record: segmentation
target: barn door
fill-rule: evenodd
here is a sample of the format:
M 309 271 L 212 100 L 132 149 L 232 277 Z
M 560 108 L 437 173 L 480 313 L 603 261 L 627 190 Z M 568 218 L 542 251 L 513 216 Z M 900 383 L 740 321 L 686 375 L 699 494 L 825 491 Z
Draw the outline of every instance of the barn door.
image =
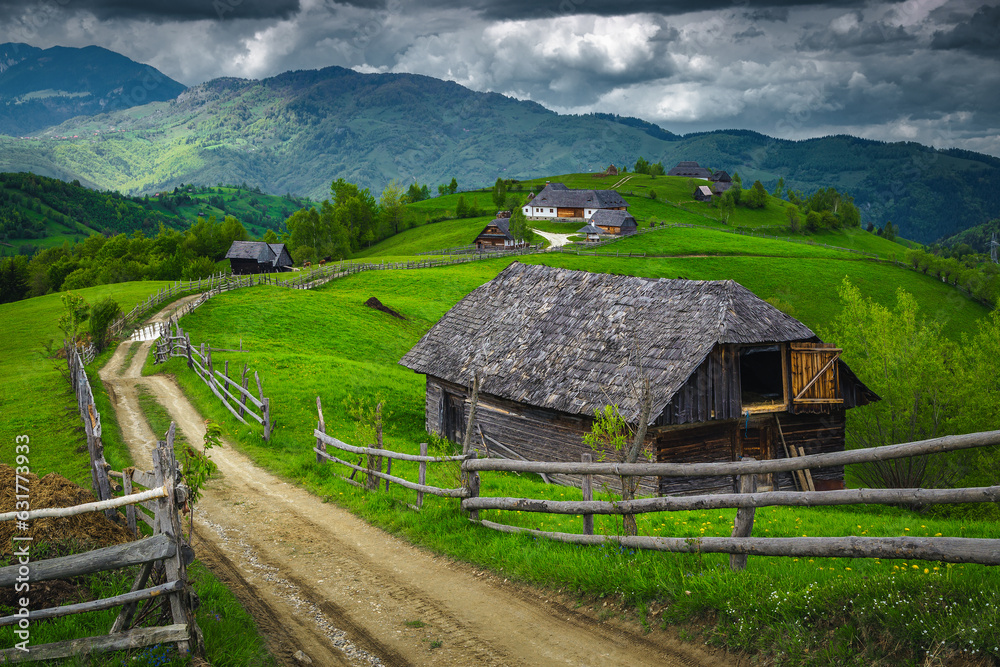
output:
M 823 343 L 790 343 L 792 411 L 818 411 L 833 405 L 844 404 L 839 381 L 839 366 L 838 361 L 842 350 L 834 345 Z
M 465 417 L 464 402 L 462 398 L 446 392 L 444 396 L 444 414 L 443 435 L 448 439 L 456 443 L 460 443 L 464 437 L 465 427 Z

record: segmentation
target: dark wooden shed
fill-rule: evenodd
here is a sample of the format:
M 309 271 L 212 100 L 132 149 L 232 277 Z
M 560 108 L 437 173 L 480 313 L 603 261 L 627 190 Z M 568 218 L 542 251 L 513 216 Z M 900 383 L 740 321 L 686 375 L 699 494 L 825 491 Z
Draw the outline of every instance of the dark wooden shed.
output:
M 240 275 L 289 271 L 292 265 L 292 259 L 284 244 L 270 244 L 263 242 L 241 241 L 234 241 L 225 257 L 230 260 L 232 274 Z
M 730 461 L 745 456 L 766 459 L 786 457 L 786 447 L 802 446 L 807 454 L 843 450 L 845 410 L 878 399 L 839 358 L 840 349 L 821 342 L 810 329 L 732 281 L 688 281 L 621 276 L 513 263 L 493 280 L 479 287 L 452 308 L 401 360 L 401 364 L 426 376 L 426 430 L 459 442 L 465 431 L 469 408 L 468 395 L 474 372 L 482 378 L 474 435 L 476 444 L 485 444 L 492 453 L 535 460 L 578 461 L 587 448 L 581 437 L 590 430 L 595 411 L 613 403 L 633 427 L 639 419 L 641 377 L 650 379 L 653 403 L 647 438 L 659 461 Z M 690 477 L 644 481 L 646 493 L 731 492 L 732 479 Z M 843 467 L 813 470 L 817 489 L 842 487 Z M 784 473 L 758 480 L 763 487 L 794 488 L 791 475 Z

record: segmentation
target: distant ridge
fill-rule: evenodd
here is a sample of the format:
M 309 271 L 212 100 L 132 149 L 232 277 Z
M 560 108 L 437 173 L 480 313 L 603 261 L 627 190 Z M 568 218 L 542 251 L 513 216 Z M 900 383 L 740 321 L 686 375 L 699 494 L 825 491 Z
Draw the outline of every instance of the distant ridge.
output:
M 455 83 L 413 74 L 366 74 L 337 66 L 322 69 L 292 71 L 261 80 L 221 78 L 184 90 L 175 97 L 143 106 L 141 113 L 119 111 L 75 118 L 34 133 L 40 140 L 0 139 L 0 171 L 28 170 L 100 188 L 135 194 L 171 189 L 180 184 L 248 183 L 272 194 L 294 193 L 319 199 L 328 196 L 330 182 L 340 177 L 379 193 L 389 181 L 435 185 L 456 178 L 462 190 L 492 184 L 498 177 L 522 179 L 538 175 L 603 171 L 610 164 L 631 168 L 639 155 L 668 169 L 684 159 L 740 175 L 746 188 L 759 179 L 770 192 L 782 177 L 786 187 L 808 194 L 829 186 L 853 196 L 865 221 L 881 226 L 891 220 L 905 237 L 926 243 L 1000 216 L 1000 159 L 963 150 L 939 150 L 913 143 L 888 143 L 842 135 L 796 141 L 776 139 L 751 130 L 719 130 L 679 136 L 644 120 L 608 114 L 560 115 L 534 102 L 517 100 L 499 94 L 474 92 Z M 0 75 L 0 95 L 5 81 L 14 86 L 16 69 L 27 67 L 25 59 Z
M 78 48 L 56 46 L 47 50 L 16 43 L 0 44 L 0 133 L 17 136 L 29 134 L 76 116 L 91 115 L 174 98 L 186 88 L 152 67 L 135 62 L 120 54 L 97 46 Z

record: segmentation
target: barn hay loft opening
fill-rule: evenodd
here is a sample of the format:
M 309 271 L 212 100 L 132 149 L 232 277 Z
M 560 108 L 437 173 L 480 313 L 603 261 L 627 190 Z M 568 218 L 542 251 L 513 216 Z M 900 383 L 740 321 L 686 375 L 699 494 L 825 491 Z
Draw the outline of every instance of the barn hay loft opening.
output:
M 744 409 L 754 411 L 781 410 L 785 408 L 786 404 L 782 374 L 782 352 L 779 344 L 769 346 L 761 346 L 745 347 L 740 350 L 740 377 L 741 401 Z

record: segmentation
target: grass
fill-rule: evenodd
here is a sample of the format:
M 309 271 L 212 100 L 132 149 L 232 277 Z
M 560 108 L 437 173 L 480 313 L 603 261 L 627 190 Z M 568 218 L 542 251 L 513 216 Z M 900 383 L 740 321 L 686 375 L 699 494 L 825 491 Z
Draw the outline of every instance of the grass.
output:
M 260 440 L 259 427 L 247 428 L 231 419 L 207 388 L 175 358 L 166 365 L 206 416 L 222 422 L 239 447 L 264 467 L 410 541 L 514 579 L 575 594 L 584 606 L 612 599 L 630 607 L 650 625 L 684 624 L 690 636 L 714 645 L 752 652 L 778 664 L 913 664 L 932 654 L 1000 657 L 994 636 L 999 623 L 1000 570 L 980 566 L 882 560 L 752 558 L 746 572 L 730 572 L 724 555 L 638 553 L 611 545 L 584 548 L 525 536 L 500 534 L 468 523 L 453 500 L 428 498 L 419 514 L 404 507 L 414 494 L 395 486 L 391 492 L 366 493 L 340 480 L 332 464 L 317 464 L 312 453 L 316 395 L 322 398 L 328 433 L 353 444 L 362 444 L 343 403 L 351 397 L 386 400 L 386 446 L 413 454 L 424 440 L 423 379 L 396 364 L 401 355 L 459 298 L 497 273 L 509 260 L 494 260 L 413 272 L 370 272 L 335 281 L 314 292 L 259 287 L 223 294 L 183 319 L 194 340 L 222 347 L 241 335 L 252 367 L 259 369 L 279 425 L 270 443 Z M 954 330 L 970 330 L 983 310 L 970 302 L 953 303 L 948 287 L 906 271 L 873 263 L 819 258 L 775 258 L 763 272 L 758 258 L 736 257 L 646 261 L 553 255 L 529 258 L 576 268 L 653 275 L 681 272 L 692 278 L 736 278 L 762 296 L 784 295 L 807 324 L 818 327 L 836 311 L 835 287 L 845 273 L 877 300 L 891 300 L 897 284 L 912 288 L 931 313 L 947 313 Z M 995 522 L 926 517 L 896 508 L 839 507 L 835 508 L 770 508 L 759 510 L 754 534 L 767 536 L 936 535 L 1000 538 L 1000 527 Z M 689 537 L 730 534 L 734 510 L 645 514 L 638 519 L 640 534 Z M 489 473 L 483 475 L 481 495 L 579 500 L 579 489 L 544 485 L 532 475 Z M 566 532 L 581 532 L 581 517 L 490 511 L 483 518 L 514 525 Z M 428 484 L 458 486 L 458 469 L 451 464 L 429 469 Z M 361 305 L 372 295 L 409 318 L 404 322 Z M 620 522 L 613 517 L 594 517 L 598 532 L 620 533 Z M 415 480 L 416 465 L 397 461 L 392 472 Z M 259 318 L 260 302 L 268 302 L 273 317 Z
M 418 253 L 468 245 L 474 242 L 475 238 L 492 218 L 492 216 L 449 220 L 424 225 L 406 230 L 352 256 L 352 259 L 370 258 L 377 257 L 414 255 Z

